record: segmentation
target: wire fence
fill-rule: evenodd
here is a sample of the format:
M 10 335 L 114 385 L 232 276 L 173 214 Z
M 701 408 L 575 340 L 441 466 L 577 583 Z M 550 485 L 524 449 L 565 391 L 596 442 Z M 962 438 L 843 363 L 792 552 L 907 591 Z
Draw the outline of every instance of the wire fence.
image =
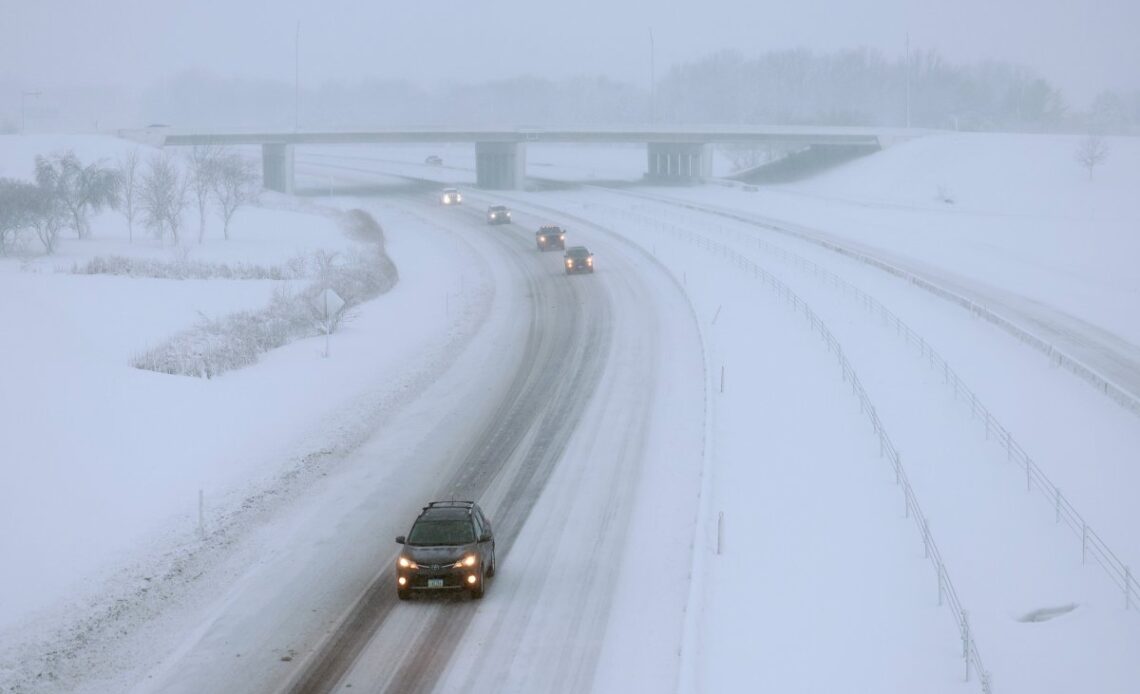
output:
M 1056 523 L 1063 523 L 1080 539 L 1082 563 L 1096 562 L 1122 593 L 1124 609 L 1140 605 L 1140 581 L 1133 575 L 1129 565 L 1122 561 L 1037 464 L 947 362 L 927 341 L 874 297 L 812 261 L 762 239 L 737 233 L 737 238 L 793 266 L 854 297 L 862 308 L 876 316 L 908 344 L 916 348 L 931 370 L 941 374 L 946 385 L 953 390 L 954 398 L 963 401 L 970 407 L 971 417 L 980 423 L 988 440 L 993 440 L 1005 450 L 1007 460 L 1016 464 L 1025 472 L 1026 490 L 1031 492 L 1035 488 L 1043 493 L 1043 498 L 1054 507 Z M 609 208 L 615 212 L 644 220 L 649 210 L 642 208 L 636 216 L 620 208 Z M 658 220 L 658 224 L 668 224 L 678 231 L 684 231 L 670 223 Z M 722 229 L 723 234 L 731 231 Z
M 714 215 L 782 234 L 823 247 L 901 278 L 935 295 L 963 307 L 974 315 L 994 324 L 1045 355 L 1054 363 L 1067 369 L 1086 381 L 1103 394 L 1135 414 L 1140 415 L 1140 398 L 1118 385 L 1063 349 L 996 312 L 986 306 L 888 262 L 823 236 L 811 230 L 738 212 L 630 191 L 622 191 L 622 195 L 649 200 L 658 203 Z
M 962 654 L 967 682 L 975 672 L 983 692 L 987 694 L 991 692 L 989 671 L 985 667 L 975 639 L 971 630 L 968 615 L 954 586 L 941 553 L 930 531 L 927 520 L 904 468 L 899 454 L 879 417 L 871 399 L 835 336 L 815 311 L 786 284 L 750 259 L 721 243 L 671 224 L 662 225 L 663 230 L 702 249 L 718 255 L 759 280 L 805 318 L 814 332 L 821 337 L 830 354 L 834 355 L 842 374 L 843 381 L 850 384 L 853 394 L 859 402 L 861 412 L 867 416 L 879 441 L 880 455 L 890 463 L 898 485 L 903 493 L 906 517 L 914 520 L 923 540 L 925 557 L 930 561 L 936 572 L 939 604 L 947 606 L 953 615 L 962 643 Z

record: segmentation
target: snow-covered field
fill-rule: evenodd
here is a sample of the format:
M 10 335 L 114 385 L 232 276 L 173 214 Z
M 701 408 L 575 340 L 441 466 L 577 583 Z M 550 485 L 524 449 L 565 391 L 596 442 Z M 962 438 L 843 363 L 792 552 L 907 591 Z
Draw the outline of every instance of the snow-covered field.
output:
M 476 212 L 437 210 L 430 189 L 359 198 L 266 198 L 236 218 L 234 240 L 191 244 L 192 260 L 278 264 L 315 249 L 348 250 L 336 210 L 363 207 L 380 222 L 401 280 L 394 290 L 361 306 L 322 358 L 322 340 L 302 340 L 270 353 L 253 366 L 208 381 L 132 370 L 129 358 L 198 318 L 264 305 L 280 281 L 163 280 L 69 274 L 71 264 L 111 253 L 175 259 L 171 249 L 149 239 L 127 243 L 121 217 L 100 214 L 91 240 L 65 240 L 55 258 L 0 259 L 0 316 L 9 329 L 0 347 L 0 521 L 0 684 L 16 691 L 255 691 L 277 687 L 394 552 L 390 542 L 432 483 L 400 463 L 407 454 L 457 446 L 471 423 L 456 402 L 495 391 L 520 343 L 530 291 L 511 268 L 551 266 L 549 282 L 579 281 L 581 306 L 614 319 L 602 378 L 487 598 L 470 613 L 431 605 L 432 620 L 452 610 L 471 620 L 436 684 L 482 691 L 581 690 L 977 691 L 978 672 L 965 685 L 959 633 L 877 437 L 820 330 L 758 275 L 778 278 L 827 325 L 863 384 L 903 463 L 996 692 L 1132 692 L 1140 686 L 1140 612 L 1096 564 L 1081 565 L 1081 539 L 1054 520 L 1054 500 L 1025 490 L 1025 476 L 931 364 L 866 299 L 881 302 L 951 366 L 1125 564 L 1140 565 L 1140 515 L 1135 506 L 1140 419 L 989 323 L 890 274 L 757 225 L 671 204 L 670 199 L 807 226 L 985 292 L 999 292 L 1074 317 L 1131 345 L 1140 343 L 1139 223 L 1140 142 L 1116 138 L 1092 182 L 1072 160 L 1073 137 L 954 134 L 916 140 L 810 179 L 749 192 L 726 186 L 469 194 L 467 208 L 504 200 L 516 208 L 515 226 L 486 228 Z M 315 148 L 297 153 L 300 187 L 355 190 L 392 175 L 463 184 L 472 181 L 471 148 Z M 533 176 L 590 182 L 640 177 L 643 149 L 533 146 L 527 156 Z M 401 604 L 345 679 L 359 687 L 386 681 L 427 607 Z M 98 138 L 0 138 L 0 176 L 29 176 L 31 156 L 67 146 L 84 158 L 115 157 L 125 144 Z M 562 279 L 554 255 L 528 260 L 533 226 L 558 222 L 598 254 L 597 275 Z M 604 577 L 582 594 L 575 576 L 600 570 Z M 205 494 L 205 538 L 197 537 L 198 490 Z M 484 505 L 495 509 L 503 492 L 492 486 Z M 443 156 L 443 168 L 421 164 L 428 153 Z M 443 426 L 455 440 L 426 439 Z

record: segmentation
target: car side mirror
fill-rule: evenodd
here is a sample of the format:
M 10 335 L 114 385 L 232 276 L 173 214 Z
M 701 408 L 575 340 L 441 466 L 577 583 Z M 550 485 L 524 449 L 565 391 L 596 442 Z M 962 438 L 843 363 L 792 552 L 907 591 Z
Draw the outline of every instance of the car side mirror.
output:
M 406 542 L 406 537 L 402 535 L 396 537 L 396 543 L 401 544 L 405 544 Z
M 492 536 L 490 532 L 485 532 L 479 537 L 479 542 L 487 542 L 492 540 Z

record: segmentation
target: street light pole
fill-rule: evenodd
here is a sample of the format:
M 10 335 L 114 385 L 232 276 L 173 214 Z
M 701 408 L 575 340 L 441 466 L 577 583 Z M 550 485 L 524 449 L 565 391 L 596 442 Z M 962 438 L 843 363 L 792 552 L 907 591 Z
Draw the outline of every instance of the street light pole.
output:
M 655 124 L 655 51 L 653 31 L 651 26 L 649 30 L 650 48 L 650 111 L 649 115 L 651 124 Z
M 909 32 L 906 35 L 906 49 L 905 54 L 906 62 L 905 71 L 906 111 L 906 126 L 909 130 L 911 126 L 911 70 L 910 43 Z
M 43 96 L 41 92 L 25 92 L 21 92 L 21 126 L 20 133 L 24 134 L 26 127 L 26 97 L 38 97 Z
M 298 20 L 296 25 L 295 42 L 295 127 L 295 131 L 299 131 L 299 101 L 300 97 L 299 78 L 299 48 L 300 26 L 300 21 Z

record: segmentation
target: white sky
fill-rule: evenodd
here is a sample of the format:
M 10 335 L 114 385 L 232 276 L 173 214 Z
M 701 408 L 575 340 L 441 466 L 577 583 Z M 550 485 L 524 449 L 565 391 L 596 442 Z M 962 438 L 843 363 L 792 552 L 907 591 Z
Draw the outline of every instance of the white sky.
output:
M 428 87 L 451 81 L 471 82 L 526 73 L 560 77 L 579 74 L 604 74 L 620 80 L 648 82 L 648 28 L 654 27 L 660 76 L 668 65 L 727 47 L 750 53 L 802 46 L 822 51 L 866 45 L 900 55 L 908 30 L 914 47 L 935 48 L 952 60 L 1000 59 L 1032 65 L 1062 88 L 1073 104 L 1080 105 L 1102 88 L 1140 89 L 1140 0 L 779 0 L 654 0 L 435 0 L 322 0 L 0 0 L 0 76 L 30 88 L 84 85 L 145 86 L 186 68 L 201 68 L 218 74 L 293 81 L 293 32 L 301 21 L 301 78 L 310 86 L 334 79 L 350 82 L 372 77 L 402 78 Z

